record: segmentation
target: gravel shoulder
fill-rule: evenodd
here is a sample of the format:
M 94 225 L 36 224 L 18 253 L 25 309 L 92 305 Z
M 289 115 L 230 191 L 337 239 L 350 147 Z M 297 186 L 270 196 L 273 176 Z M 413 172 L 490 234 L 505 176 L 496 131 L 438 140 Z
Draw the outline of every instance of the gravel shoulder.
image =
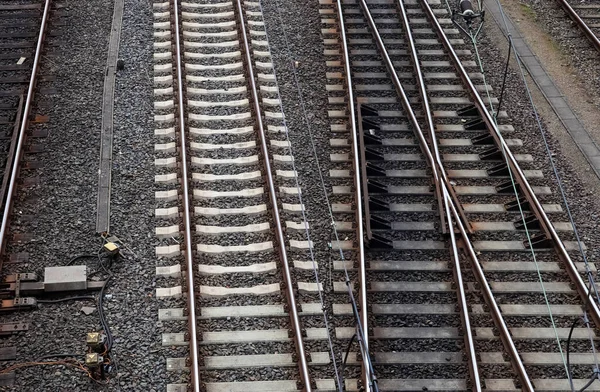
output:
M 597 253 L 595 245 L 599 239 L 593 230 L 593 222 L 600 214 L 600 205 L 594 196 L 600 189 L 600 182 L 575 144 L 531 79 L 527 76 L 528 84 L 532 90 L 533 98 L 547 136 L 552 157 L 555 163 L 580 235 L 588 249 L 587 257 L 594 262 Z M 553 198 L 558 201 L 560 194 L 550 165 L 550 161 L 545 149 L 526 94 L 516 62 L 513 60 L 508 74 L 506 95 L 504 99 L 506 109 L 513 122 L 516 131 L 514 136 L 523 140 L 524 145 L 534 157 L 537 166 L 544 171 L 544 183 L 552 188 Z M 506 39 L 491 17 L 486 23 L 481 40 L 483 65 L 490 83 L 498 94 L 501 88 L 508 45 Z M 532 42 L 532 38 L 519 26 L 521 32 L 527 39 L 537 56 L 543 56 L 539 53 L 548 51 Z M 569 98 L 568 94 L 579 95 L 577 90 L 562 91 Z M 590 108 L 589 115 L 596 115 L 597 108 Z M 519 17 L 510 15 L 515 23 Z M 574 78 L 573 72 L 564 72 Z M 548 64 L 543 62 L 544 68 Z M 575 78 L 572 85 L 576 85 Z

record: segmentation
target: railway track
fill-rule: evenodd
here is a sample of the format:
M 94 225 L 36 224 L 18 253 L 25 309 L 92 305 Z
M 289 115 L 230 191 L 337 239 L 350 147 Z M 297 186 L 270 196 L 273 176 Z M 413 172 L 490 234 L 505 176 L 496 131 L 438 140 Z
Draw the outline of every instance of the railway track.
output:
M 586 1 L 557 0 L 558 2 L 568 15 L 578 26 L 584 33 L 597 50 L 600 51 L 600 2 L 596 0 Z
M 155 51 L 154 60 L 156 147 L 156 234 L 161 243 L 157 247 L 159 286 L 157 296 L 164 305 L 158 316 L 163 325 L 163 345 L 171 347 L 167 367 L 173 375 L 170 390 L 188 390 L 188 381 L 194 391 L 310 391 L 315 387 L 324 390 L 336 382 L 321 370 L 331 363 L 318 285 L 310 278 L 313 267 L 307 230 L 289 142 L 260 6 L 256 1 L 154 2 Z M 183 372 L 190 371 L 189 382 Z
M 344 268 L 351 269 L 363 328 L 366 332 L 377 383 L 366 366 L 361 379 L 354 370 L 365 363 L 352 351 L 346 364 L 345 390 L 571 390 L 563 361 L 566 339 L 587 295 L 583 262 L 577 257 L 572 228 L 537 163 L 525 149 L 506 112 L 490 113 L 486 105 L 499 103 L 484 83 L 472 52 L 440 3 L 431 8 L 416 1 L 363 0 L 321 0 L 330 92 L 332 208 L 336 213 L 336 230 L 345 234 L 344 241 L 332 241 L 332 251 L 341 251 L 344 258 L 334 257 L 333 304 L 326 304 L 336 318 L 335 339 L 345 345 L 356 332 L 344 282 Z M 154 2 L 155 54 L 156 193 L 158 298 L 165 304 L 159 315 L 163 328 L 163 345 L 172 348 L 167 366 L 173 376 L 170 390 L 187 390 L 189 381 L 194 391 L 336 390 L 327 343 L 331 330 L 323 323 L 320 287 L 309 279 L 312 264 L 301 200 L 259 2 Z M 573 328 L 569 368 L 576 389 L 585 385 L 596 362 L 588 339 L 596 340 L 596 329 Z M 369 251 L 363 247 L 363 212 Z M 597 322 L 598 310 L 592 306 L 590 315 Z M 367 201 L 356 209 L 360 197 Z
M 0 92 L 1 96 L 0 111 L 2 153 L 3 169 L 2 181 L 0 187 L 0 201 L 3 212 L 0 230 L 0 254 L 4 255 L 9 238 L 8 233 L 12 205 L 20 170 L 35 167 L 35 162 L 30 162 L 23 167 L 21 163 L 26 147 L 28 138 L 43 136 L 39 130 L 30 130 L 30 123 L 44 119 L 29 120 L 33 113 L 34 100 L 38 87 L 41 57 L 45 48 L 44 44 L 52 6 L 51 0 L 43 2 L 0 2 L 0 71 Z
M 422 2 L 380 0 L 339 2 L 344 18 L 347 48 L 338 39 L 337 3 L 322 0 L 326 56 L 330 56 L 329 84 L 332 139 L 333 191 L 341 199 L 354 193 L 348 180 L 352 138 L 347 131 L 352 128 L 346 105 L 346 85 L 354 85 L 358 135 L 361 153 L 366 231 L 370 246 L 366 256 L 367 278 L 360 290 L 367 293 L 371 352 L 380 390 L 571 390 L 563 357 L 570 328 L 581 315 L 586 296 L 585 273 L 569 221 L 538 165 L 517 137 L 507 112 L 498 112 L 496 123 L 486 104 L 498 105 L 492 91 L 486 90 L 471 50 L 450 20 L 445 7 L 434 1 L 431 9 Z M 577 390 L 586 385 L 595 365 L 589 332 L 595 340 L 597 329 L 586 330 L 581 323 L 571 336 L 570 370 Z M 338 339 L 350 338 L 352 331 L 337 329 Z M 597 308 L 593 305 L 589 314 L 597 322 Z M 348 53 L 349 69 L 344 69 L 344 53 Z M 413 40 L 406 33 L 409 26 Z

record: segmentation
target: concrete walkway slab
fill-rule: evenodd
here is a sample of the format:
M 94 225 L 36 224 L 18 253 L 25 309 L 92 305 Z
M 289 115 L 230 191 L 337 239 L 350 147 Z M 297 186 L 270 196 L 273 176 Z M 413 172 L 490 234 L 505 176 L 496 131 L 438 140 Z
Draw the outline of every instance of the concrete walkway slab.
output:
M 502 32 L 507 36 L 510 34 L 513 42 L 515 52 L 519 57 L 521 61 L 559 119 L 598 177 L 600 178 L 600 148 L 590 135 L 576 115 L 557 86 L 548 74 L 538 59 L 533 53 L 521 34 L 507 14 L 504 19 L 501 11 L 498 6 L 497 1 L 485 2 L 485 7 L 488 14 L 492 16 Z M 507 33 L 504 21 L 505 19 L 508 27 Z

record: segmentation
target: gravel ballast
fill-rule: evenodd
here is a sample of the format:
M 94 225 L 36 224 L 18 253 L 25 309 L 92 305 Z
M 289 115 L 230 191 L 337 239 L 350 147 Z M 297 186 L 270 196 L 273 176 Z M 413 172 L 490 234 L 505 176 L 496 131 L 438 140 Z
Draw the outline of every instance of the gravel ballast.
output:
M 116 263 L 104 308 L 115 342 L 112 352 L 118 362 L 118 380 L 113 372 L 107 387 L 96 386 L 81 370 L 62 367 L 32 367 L 18 370 L 13 391 L 111 390 L 136 391 L 164 391 L 168 383 L 187 382 L 187 372 L 167 372 L 166 358 L 187 356 L 187 347 L 162 347 L 161 333 L 186 331 L 186 322 L 158 322 L 158 308 L 185 307 L 185 300 L 159 301 L 155 298 L 155 288 L 178 285 L 179 280 L 155 278 L 156 257 L 154 247 L 162 242 L 155 237 L 155 165 L 153 107 L 153 28 L 152 3 L 139 0 L 126 0 L 119 57 L 125 61 L 125 69 L 118 72 L 115 102 L 111 230 L 128 248 L 126 258 Z M 35 272 L 41 277 L 45 266 L 66 264 L 73 255 L 96 252 L 101 243 L 95 231 L 98 164 L 103 80 L 113 7 L 93 0 L 67 6 L 62 36 L 49 38 L 61 42 L 52 61 L 57 79 L 53 86 L 59 91 L 55 97 L 39 97 L 50 118 L 46 152 L 38 155 L 45 167 L 36 171 L 42 182 L 16 202 L 13 230 L 33 234 L 33 241 L 9 246 L 9 253 L 30 252 L 28 264 L 4 264 L 4 273 Z M 263 3 L 266 28 L 304 203 L 329 315 L 333 315 L 333 303 L 347 303 L 347 293 L 333 293 L 332 281 L 344 280 L 341 271 L 332 271 L 331 264 L 340 254 L 331 251 L 332 229 L 307 127 L 307 120 L 314 135 L 319 163 L 327 191 L 331 192 L 330 169 L 337 168 L 330 160 L 330 121 L 328 117 L 327 83 L 321 19 L 317 0 L 307 4 L 278 0 Z M 85 353 L 85 333 L 101 329 L 97 310 L 86 316 L 80 308 L 95 305 L 94 301 L 41 304 L 37 310 L 2 315 L 1 322 L 28 321 L 31 329 L 3 340 L 2 347 L 17 346 L 17 361 L 29 361 L 50 353 Z M 554 193 L 543 202 L 560 202 L 556 185 L 518 74 L 510 71 L 504 105 L 516 130 L 509 138 L 520 138 L 535 161 L 531 168 L 542 168 L 545 177 L 539 184 L 551 186 Z M 560 146 L 550 134 L 550 143 L 575 219 L 592 261 L 596 260 L 598 239 L 589 220 L 600 217 L 600 205 L 578 175 L 578 171 L 560 152 Z M 504 63 L 485 27 L 479 45 L 487 78 L 498 94 L 500 90 Z M 424 350 L 436 344 L 440 351 L 461 351 L 462 341 L 410 342 L 375 340 L 372 350 Z M 224 355 L 293 350 L 291 342 L 279 345 L 247 344 L 235 346 L 201 347 L 204 355 Z M 377 303 L 454 303 L 455 297 L 445 294 L 413 295 L 377 293 L 369 297 Z M 379 326 L 459 325 L 457 314 L 440 317 L 380 317 Z M 197 278 L 210 285 L 226 285 L 228 279 L 239 279 L 228 287 L 273 283 L 280 280 L 280 271 L 252 279 L 235 275 Z M 378 281 L 420 281 L 451 280 L 449 270 L 438 275 L 431 273 L 379 273 L 368 276 Z M 420 377 L 436 369 L 409 365 L 385 368 L 378 376 L 383 378 Z M 255 369 L 245 376 L 272 379 L 295 377 L 296 368 L 284 369 Z M 195 237 L 209 243 L 269 240 L 269 234 L 252 234 L 248 236 Z M 209 380 L 232 381 L 240 376 L 236 371 L 208 371 L 204 371 Z M 229 304 L 280 303 L 282 299 L 229 297 Z M 252 256 L 240 261 L 216 257 L 209 263 L 239 265 L 262 261 Z M 313 272 L 293 269 L 294 281 L 313 282 Z M 535 368 L 535 375 L 561 377 L 562 368 Z M 288 318 L 262 321 L 265 328 L 288 328 Z M 332 378 L 331 365 L 313 369 L 313 378 Z M 302 317 L 304 327 L 323 327 L 323 317 Z M 200 321 L 199 330 L 224 328 L 219 320 Z M 445 369 L 447 378 L 467 374 L 463 365 Z M 352 326 L 352 318 L 335 316 L 330 326 Z M 324 341 L 307 342 L 308 351 L 328 351 Z M 485 368 L 486 374 L 512 378 L 507 366 L 499 370 Z M 253 323 L 233 319 L 227 326 L 232 329 L 246 329 Z M 496 273 L 494 280 L 523 280 L 523 275 Z M 474 318 L 476 326 L 492 326 L 487 313 Z M 240 225 L 249 223 L 249 219 L 219 220 L 218 225 Z M 516 324 L 543 325 L 533 318 L 508 320 Z M 302 292 L 298 302 L 317 302 L 318 296 Z M 551 300 L 577 303 L 577 297 L 554 295 Z M 295 66 L 305 107 L 300 104 L 294 77 Z M 345 349 L 347 340 L 335 340 L 336 355 Z M 308 260 L 307 252 L 297 251 L 290 260 Z M 218 306 L 217 298 L 203 299 L 202 306 Z M 398 258 L 398 254 L 374 255 L 377 260 Z M 230 153 L 221 149 L 206 156 L 225 157 Z M 359 366 L 353 366 L 345 375 L 359 376 Z M 199 217 L 195 223 L 214 224 L 214 219 Z M 501 350 L 500 343 L 492 342 L 483 349 Z M 553 341 L 535 342 L 536 347 L 552 347 Z M 94 259 L 84 260 L 92 271 L 98 266 Z M 214 138 L 214 143 L 228 143 L 234 138 Z M 565 275 L 547 275 L 548 279 L 565 280 Z M 568 327 L 568 318 L 558 319 L 560 327 Z M 507 295 L 501 298 L 507 304 L 518 298 Z M 285 202 L 298 203 L 297 198 L 286 195 Z M 305 234 L 294 232 L 292 239 L 304 239 Z M 583 378 L 585 368 L 579 367 L 575 373 Z M 565 221 L 565 214 L 558 214 L 553 220 Z M 535 281 L 536 275 L 526 274 L 527 281 Z M 578 342 L 577 350 L 585 351 L 585 344 Z M 414 260 L 426 259 L 415 251 Z M 201 183 L 203 190 L 213 186 L 209 183 Z M 233 168 L 222 167 L 223 174 Z
M 154 297 L 154 264 L 149 257 L 152 253 L 153 210 L 152 173 L 152 43 L 151 5 L 145 1 L 126 0 L 119 56 L 125 60 L 125 69 L 117 74 L 114 121 L 115 125 L 111 229 L 135 254 L 113 266 L 114 275 L 105 300 L 105 313 L 115 339 L 113 353 L 118 365 L 119 381 L 115 379 L 116 372 L 111 373 L 109 384 L 103 388 L 95 384 L 80 370 L 69 367 L 33 367 L 18 370 L 13 391 L 107 390 L 154 391 L 165 390 L 162 374 L 166 373 L 165 361 L 160 350 L 160 335 L 155 333 L 158 308 Z M 36 219 L 29 225 L 18 225 L 18 230 L 34 234 L 34 240 L 28 243 L 10 246 L 9 253 L 24 251 L 31 253 L 28 265 L 5 265 L 4 273 L 30 271 L 43 276 L 43 267 L 66 264 L 73 255 L 97 252 L 101 242 L 95 231 L 97 190 L 103 84 L 113 10 L 113 2 L 87 1 L 65 5 L 61 35 L 49 38 L 52 56 L 42 65 L 53 69 L 57 79 L 51 86 L 59 90 L 47 112 L 49 137 L 45 141 L 47 152 L 36 157 L 44 161 L 44 167 L 35 172 L 41 179 L 40 185 L 27 193 L 32 196 L 15 204 L 17 214 L 34 214 Z M 97 310 L 86 316 L 80 309 L 84 306 L 96 307 L 94 301 L 73 301 L 57 304 L 43 304 L 36 310 L 3 315 L 3 322 L 22 320 L 30 322 L 29 331 L 3 340 L 3 346 L 17 345 L 17 361 L 33 360 L 43 355 L 55 353 L 74 353 L 81 360 L 85 351 L 85 333 L 101 329 Z M 84 260 L 90 272 L 97 269 L 97 262 L 92 258 Z

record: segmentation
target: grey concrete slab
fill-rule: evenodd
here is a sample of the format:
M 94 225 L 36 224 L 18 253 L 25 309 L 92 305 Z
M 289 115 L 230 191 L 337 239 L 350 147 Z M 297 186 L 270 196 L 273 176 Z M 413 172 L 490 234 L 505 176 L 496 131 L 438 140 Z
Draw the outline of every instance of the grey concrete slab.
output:
M 578 124 L 576 119 L 565 120 L 566 123 L 573 126 L 569 129 L 569 133 L 577 143 L 582 145 L 585 144 L 592 144 L 593 140 L 584 128 L 583 128 Z
M 543 86 L 554 86 L 554 85 L 553 81 L 549 78 L 543 78 L 543 77 L 538 80 L 538 85 Z
M 600 156 L 596 156 L 594 157 L 590 157 L 590 161 L 595 165 L 600 166 Z
M 569 129 L 567 125 L 565 125 L 565 121 L 570 120 L 577 120 L 577 122 L 579 122 L 577 118 L 573 112 L 570 108 L 559 108 L 552 106 L 554 111 L 563 123 L 567 129 Z M 551 104 L 551 101 L 548 102 Z
M 382 391 L 396 391 L 400 392 L 421 390 L 425 391 L 427 390 L 434 391 L 451 391 L 466 390 L 467 388 L 465 380 L 455 379 L 381 379 L 379 382 L 379 389 Z
M 539 63 L 536 58 L 532 57 L 528 57 L 524 62 L 527 66 L 527 68 L 530 74 L 535 77 L 541 77 L 546 75 L 545 71 Z
M 576 128 L 569 132 L 572 138 L 580 144 L 586 144 L 593 143 L 593 142 L 589 136 L 589 134 L 583 129 L 578 127 L 574 127 Z
M 547 97 L 554 107 L 559 108 L 569 108 L 569 106 L 562 96 L 550 95 L 548 93 Z M 558 92 L 559 91 L 555 88 L 556 92 Z
M 368 291 L 371 292 L 452 292 L 453 290 L 451 282 L 420 282 L 371 282 Z
M 595 157 L 600 155 L 600 151 L 599 151 L 597 146 L 593 143 L 583 143 L 578 147 L 589 157 Z
M 449 363 L 458 364 L 463 362 L 463 357 L 462 352 L 379 352 L 375 354 L 376 362 L 386 364 L 444 364 Z M 395 331 L 391 328 L 388 330 L 390 338 L 395 338 Z
M 600 149 L 597 143 L 589 134 L 566 101 L 562 98 L 562 94 L 524 40 L 517 27 L 507 15 L 503 16 L 496 2 L 486 2 L 485 6 L 488 12 L 496 22 L 502 32 L 507 36 L 507 29 L 511 36 L 515 52 L 520 57 L 521 61 L 546 99 L 562 123 L 565 128 L 572 137 L 575 143 L 581 151 L 598 177 L 600 177 L 600 159 L 596 159 L 600 154 Z
M 100 161 L 97 207 L 96 233 L 108 233 L 110 226 L 110 205 L 112 158 L 113 144 L 113 129 L 114 93 L 116 86 L 116 76 L 120 37 L 124 7 L 124 0 L 119 0 L 114 3 L 113 17 L 109 42 L 109 46 L 103 91 L 102 117 L 101 132 Z
M 448 327 L 405 327 L 403 328 L 393 328 L 396 339 L 454 339 L 459 338 L 458 328 Z M 378 327 L 373 329 L 373 334 L 375 338 L 379 338 L 379 336 L 384 336 L 389 335 L 390 328 L 384 328 Z

